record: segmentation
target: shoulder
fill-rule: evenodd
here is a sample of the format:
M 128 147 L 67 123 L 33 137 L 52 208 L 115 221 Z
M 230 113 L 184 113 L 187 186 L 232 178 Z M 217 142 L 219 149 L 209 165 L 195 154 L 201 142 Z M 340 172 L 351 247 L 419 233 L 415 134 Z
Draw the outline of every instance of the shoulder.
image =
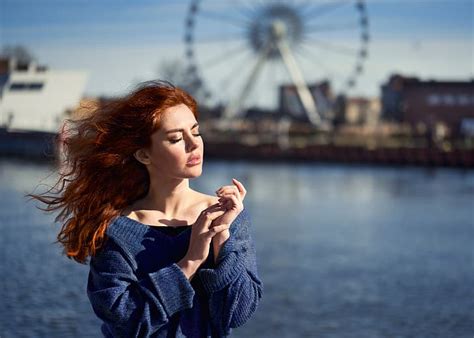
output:
M 141 247 L 141 242 L 149 230 L 148 226 L 141 223 L 128 217 L 122 216 L 118 216 L 110 222 L 107 228 L 106 233 L 107 237 L 112 240 L 121 247 L 128 248 L 135 248 L 137 249 Z
M 196 191 L 195 190 L 196 200 L 198 205 L 204 209 L 214 204 L 218 203 L 218 198 L 217 196 L 209 195 Z

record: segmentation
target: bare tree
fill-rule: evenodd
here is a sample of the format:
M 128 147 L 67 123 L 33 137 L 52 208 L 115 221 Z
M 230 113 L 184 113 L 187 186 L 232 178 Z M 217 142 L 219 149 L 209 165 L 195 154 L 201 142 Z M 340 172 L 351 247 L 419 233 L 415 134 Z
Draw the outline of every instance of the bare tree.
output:
M 158 70 L 158 75 L 160 79 L 168 81 L 177 86 L 181 87 L 185 87 L 189 81 L 189 79 L 184 65 L 182 61 L 178 60 L 165 60 L 159 65 Z
M 27 47 L 20 45 L 6 45 L 1 48 L 0 55 L 3 57 L 10 58 L 14 58 L 18 60 L 18 62 L 24 63 L 28 63 L 32 61 L 36 60 L 36 58 L 33 54 Z
M 192 94 L 199 101 L 206 99 L 206 95 L 203 88 L 197 80 L 193 78 L 191 74 L 186 67 L 183 61 L 176 59 L 174 60 L 166 60 L 160 63 L 157 72 L 159 78 L 170 82 L 174 85 L 182 88 Z

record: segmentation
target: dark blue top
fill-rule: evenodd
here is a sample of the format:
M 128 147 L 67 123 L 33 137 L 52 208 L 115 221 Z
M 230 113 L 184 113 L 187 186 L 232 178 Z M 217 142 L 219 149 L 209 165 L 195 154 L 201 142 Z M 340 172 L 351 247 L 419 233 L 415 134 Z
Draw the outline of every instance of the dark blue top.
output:
M 231 329 L 244 324 L 254 312 L 262 295 L 262 283 L 257 274 L 255 248 L 250 232 L 251 220 L 245 208 L 230 226 L 230 237 L 221 248 L 216 264 L 211 250 L 208 258 L 201 266 L 190 282 L 176 263 L 183 258 L 187 251 L 191 232 L 191 226 L 174 228 L 149 226 L 124 216 L 117 217 L 107 228 L 107 241 L 100 251 L 91 258 L 87 292 L 95 313 L 103 321 L 102 330 L 105 337 L 224 337 L 230 334 Z
M 153 226 L 149 225 L 150 228 L 156 231 L 162 232 L 163 233 L 169 236 L 173 236 L 172 237 L 179 235 L 182 232 L 190 228 L 191 227 L 187 225 L 185 226 Z

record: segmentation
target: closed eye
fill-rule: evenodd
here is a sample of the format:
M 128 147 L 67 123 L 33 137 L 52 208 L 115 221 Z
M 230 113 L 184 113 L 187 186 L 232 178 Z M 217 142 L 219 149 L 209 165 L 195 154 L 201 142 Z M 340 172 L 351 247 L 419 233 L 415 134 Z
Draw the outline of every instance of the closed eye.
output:
M 180 139 L 168 140 L 172 143 L 176 143 L 182 140 L 184 138 L 178 138 Z M 198 137 L 203 135 L 200 133 L 196 133 L 198 134 L 193 134 L 193 136 Z

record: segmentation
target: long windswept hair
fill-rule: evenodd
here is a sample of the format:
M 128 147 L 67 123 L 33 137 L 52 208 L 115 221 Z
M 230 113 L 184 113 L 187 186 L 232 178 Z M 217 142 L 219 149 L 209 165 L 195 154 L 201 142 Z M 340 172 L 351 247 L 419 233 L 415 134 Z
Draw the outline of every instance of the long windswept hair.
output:
M 64 162 L 59 173 L 59 178 L 53 187 L 43 194 L 30 194 L 29 196 L 47 205 L 42 210 L 49 212 L 60 210 L 54 221 L 63 224 L 56 240 L 63 245 L 67 256 L 80 263 L 86 263 L 87 258 L 94 255 L 104 242 L 107 227 L 111 220 L 120 214 L 121 210 L 147 194 L 149 187 L 149 179 L 146 167 L 135 159 L 133 155 L 138 149 L 151 146 L 151 134 L 159 129 L 162 114 L 166 109 L 184 103 L 197 118 L 198 114 L 196 101 L 187 93 L 181 89 L 163 81 L 149 81 L 141 84 L 130 94 L 100 106 L 85 117 L 77 120 L 67 120 L 65 125 L 64 152 Z

